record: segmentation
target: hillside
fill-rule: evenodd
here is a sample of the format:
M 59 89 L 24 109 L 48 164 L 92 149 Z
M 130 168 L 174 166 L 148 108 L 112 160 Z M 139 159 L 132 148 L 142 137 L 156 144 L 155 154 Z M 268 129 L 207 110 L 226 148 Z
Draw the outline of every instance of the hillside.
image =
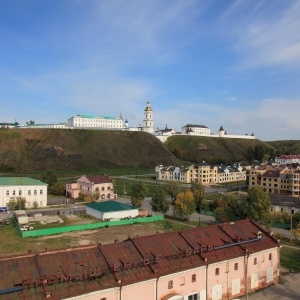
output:
M 212 137 L 188 136 L 174 136 L 167 139 L 166 145 L 168 149 L 178 157 L 184 160 L 191 161 L 198 163 L 204 161 L 211 163 L 231 163 L 239 161 L 247 160 L 247 152 L 249 148 L 253 149 L 258 146 L 259 149 L 263 149 L 264 152 L 274 152 L 274 147 L 259 140 L 245 139 L 236 139 Z
M 228 163 L 246 160 L 248 148 L 254 148 L 258 145 L 265 150 L 275 151 L 272 146 L 259 140 L 229 139 L 210 137 L 188 136 L 171 136 L 166 143 L 162 144 L 157 138 L 150 134 L 142 132 L 131 132 L 96 130 L 74 130 L 52 129 L 1 129 L 0 134 L 0 172 L 21 172 L 25 173 L 49 170 L 73 170 L 82 171 L 91 169 L 114 168 L 154 169 L 157 164 L 172 165 L 181 165 L 182 161 L 197 163 L 204 160 L 210 163 L 217 163 L 221 162 Z
M 268 144 L 277 149 L 276 154 L 281 155 L 296 155 L 300 154 L 300 141 L 298 140 L 281 140 L 279 141 L 273 141 L 267 142 Z
M 144 168 L 153 168 L 158 164 L 179 164 L 179 160 L 155 137 L 149 134 L 142 132 L 130 132 L 95 130 L 32 129 L 6 129 L 0 131 L 0 171 L 24 172 L 28 172 L 50 170 L 85 170 L 91 168 L 116 168 L 121 167 Z

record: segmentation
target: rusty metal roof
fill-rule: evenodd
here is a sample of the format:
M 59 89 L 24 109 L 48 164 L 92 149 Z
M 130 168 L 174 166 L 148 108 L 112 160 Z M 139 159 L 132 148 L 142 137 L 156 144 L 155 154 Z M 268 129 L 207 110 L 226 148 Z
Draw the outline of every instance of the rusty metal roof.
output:
M 129 238 L 124 241 L 106 245 L 94 245 L 41 253 L 34 253 L 13 257 L 0 258 L 0 294 L 2 300 L 37 299 L 44 299 L 48 294 L 53 299 L 60 299 L 83 294 L 94 291 L 133 283 L 201 266 L 234 258 L 279 246 L 279 242 L 269 233 L 252 220 L 242 220 L 236 222 L 212 225 L 207 227 L 189 229 L 141 237 Z

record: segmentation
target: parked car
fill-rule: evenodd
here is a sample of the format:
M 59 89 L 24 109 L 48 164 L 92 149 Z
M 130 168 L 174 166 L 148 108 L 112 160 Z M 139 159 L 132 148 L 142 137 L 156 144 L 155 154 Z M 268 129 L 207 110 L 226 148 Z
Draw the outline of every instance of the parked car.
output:
M 4 222 L 2 221 L 0 221 L 0 227 L 3 227 L 4 226 Z
M 7 225 L 11 224 L 11 222 L 8 218 L 7 220 L 6 218 L 5 223 Z
M 24 226 L 20 227 L 21 231 L 24 231 L 33 230 L 33 227 L 32 227 L 28 225 L 22 225 Z

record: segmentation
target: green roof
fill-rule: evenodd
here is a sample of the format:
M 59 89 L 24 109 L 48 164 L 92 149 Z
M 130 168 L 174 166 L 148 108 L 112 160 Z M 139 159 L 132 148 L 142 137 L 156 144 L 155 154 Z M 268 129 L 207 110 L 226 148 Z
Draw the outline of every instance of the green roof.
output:
M 47 184 L 39 180 L 34 179 L 27 177 L 0 177 L 0 185 L 3 186 L 11 186 L 30 185 L 47 185 Z
M 137 209 L 139 208 L 115 201 L 109 200 L 110 201 L 106 201 L 97 203 L 91 203 L 86 205 L 86 206 L 102 212 L 122 211 L 129 210 Z
M 91 119 L 96 118 L 98 117 L 91 115 L 78 115 L 76 116 L 81 116 L 83 118 L 93 118 Z M 100 118 L 107 119 L 116 120 L 116 118 L 112 116 L 99 116 Z

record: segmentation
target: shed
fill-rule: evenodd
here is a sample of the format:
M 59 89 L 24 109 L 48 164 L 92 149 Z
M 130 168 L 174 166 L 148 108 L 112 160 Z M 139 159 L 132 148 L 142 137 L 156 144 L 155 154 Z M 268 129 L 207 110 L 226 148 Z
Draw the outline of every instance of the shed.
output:
M 108 200 L 110 201 L 106 201 L 97 203 L 91 203 L 86 205 L 86 213 L 97 218 L 102 219 L 100 220 L 114 219 L 133 218 L 138 216 L 138 208 L 122 203 L 116 201 Z

